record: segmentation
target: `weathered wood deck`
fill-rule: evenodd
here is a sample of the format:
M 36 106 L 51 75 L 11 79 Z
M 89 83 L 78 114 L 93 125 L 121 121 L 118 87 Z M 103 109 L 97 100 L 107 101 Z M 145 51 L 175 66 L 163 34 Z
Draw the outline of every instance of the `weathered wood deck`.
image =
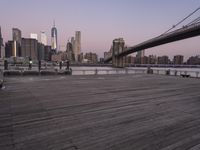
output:
M 71 76 L 63 77 L 59 76 L 49 77 L 28 77 L 6 78 L 6 88 L 0 91 L 0 150 L 200 150 L 200 79 L 195 79 L 164 76 L 148 75 L 109 75 L 107 76 Z

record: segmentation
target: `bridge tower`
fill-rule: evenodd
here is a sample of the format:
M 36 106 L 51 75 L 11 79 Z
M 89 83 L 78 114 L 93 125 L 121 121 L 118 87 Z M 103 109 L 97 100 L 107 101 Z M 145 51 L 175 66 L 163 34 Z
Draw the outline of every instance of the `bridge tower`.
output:
M 112 63 L 113 67 L 124 67 L 125 63 L 125 58 L 123 57 L 119 57 L 118 55 L 123 52 L 125 48 L 123 47 L 125 47 L 125 43 L 123 39 L 124 38 L 117 38 L 119 39 L 115 39 L 113 40 L 112 53 Z

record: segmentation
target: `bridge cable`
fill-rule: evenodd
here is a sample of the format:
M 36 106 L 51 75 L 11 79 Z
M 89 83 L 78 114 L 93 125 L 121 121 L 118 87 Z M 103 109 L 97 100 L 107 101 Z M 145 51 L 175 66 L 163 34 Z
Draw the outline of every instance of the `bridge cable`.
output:
M 198 11 L 200 10 L 200 7 L 198 7 L 198 8 L 187 16 L 175 25 L 174 25 L 168 30 L 161 35 L 163 35 L 167 33 L 178 26 L 180 24 L 190 17 Z
M 191 22 L 186 25 L 187 26 L 194 25 L 192 24 L 199 23 L 200 19 L 200 17 L 197 18 Z

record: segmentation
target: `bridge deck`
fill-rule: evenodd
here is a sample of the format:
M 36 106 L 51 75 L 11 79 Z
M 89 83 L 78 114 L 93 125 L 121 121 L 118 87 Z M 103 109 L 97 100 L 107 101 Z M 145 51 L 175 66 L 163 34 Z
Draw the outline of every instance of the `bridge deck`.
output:
M 161 150 L 195 150 L 200 149 L 200 80 L 198 79 L 150 75 L 126 75 L 124 76 L 110 75 L 108 76 L 88 76 L 46 77 L 6 78 L 6 88 L 0 91 L 0 149 L 3 150 L 72 150 Z

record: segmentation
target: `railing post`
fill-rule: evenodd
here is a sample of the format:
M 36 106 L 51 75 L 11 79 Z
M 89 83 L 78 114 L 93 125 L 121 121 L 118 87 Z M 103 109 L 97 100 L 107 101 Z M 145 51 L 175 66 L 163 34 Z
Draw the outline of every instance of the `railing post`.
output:
M 196 78 L 198 78 L 199 74 L 199 72 L 196 72 Z
M 116 68 L 116 74 L 118 74 L 118 70 Z
M 95 73 L 93 74 L 98 75 L 98 71 L 99 70 L 95 69 Z
M 175 70 L 174 75 L 177 76 L 177 70 Z
M 109 74 L 109 70 L 105 71 L 108 73 L 106 74 Z
M 184 71 L 184 74 L 187 75 L 187 71 Z
M 125 74 L 128 74 L 128 69 L 126 67 Z

